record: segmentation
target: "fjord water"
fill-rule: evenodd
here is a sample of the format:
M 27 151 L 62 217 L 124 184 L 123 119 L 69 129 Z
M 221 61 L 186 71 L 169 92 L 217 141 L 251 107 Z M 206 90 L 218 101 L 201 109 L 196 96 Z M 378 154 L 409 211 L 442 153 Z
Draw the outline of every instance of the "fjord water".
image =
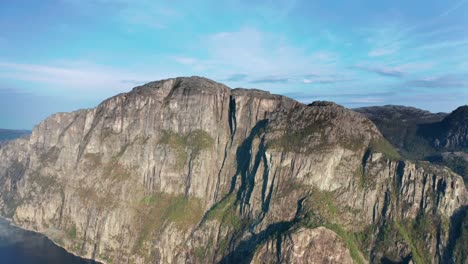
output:
M 0 264 L 48 264 L 85 264 L 98 263 L 93 261 L 80 258 L 69 253 L 62 248 L 56 245 L 46 237 L 40 234 L 18 228 L 10 224 L 7 220 L 0 218 Z

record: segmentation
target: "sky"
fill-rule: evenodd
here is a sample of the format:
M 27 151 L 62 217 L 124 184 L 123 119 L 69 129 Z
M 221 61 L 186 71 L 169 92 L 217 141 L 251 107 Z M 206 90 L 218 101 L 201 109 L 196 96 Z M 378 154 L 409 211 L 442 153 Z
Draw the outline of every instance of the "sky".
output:
M 0 1 L 0 128 L 30 129 L 52 113 L 94 107 L 104 99 L 150 81 L 181 76 L 204 76 L 232 87 L 256 88 L 288 96 L 305 103 L 320 100 L 331 100 L 350 108 L 374 105 L 394 104 L 412 106 L 435 112 L 449 112 L 468 102 L 468 0 L 397 0 L 391 1 L 339 0 L 275 0 L 189 0 L 156 1 L 146 0 L 17 0 L 13 1 Z

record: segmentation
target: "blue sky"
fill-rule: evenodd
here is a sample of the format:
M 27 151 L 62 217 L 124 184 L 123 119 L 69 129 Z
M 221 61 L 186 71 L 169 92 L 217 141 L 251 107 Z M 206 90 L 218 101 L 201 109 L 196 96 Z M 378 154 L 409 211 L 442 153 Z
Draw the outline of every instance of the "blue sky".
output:
M 97 0 L 16 0 L 0 2 L 0 128 L 29 128 L 52 113 L 96 106 L 103 99 L 149 81 L 179 76 L 199 75 L 222 82 L 231 87 L 259 88 L 286 95 L 303 102 L 318 100 L 332 100 L 351 108 L 370 105 L 396 104 L 414 106 L 436 112 L 440 111 L 449 112 L 468 101 L 468 0 L 331 1 L 255 0 L 199 1 Z

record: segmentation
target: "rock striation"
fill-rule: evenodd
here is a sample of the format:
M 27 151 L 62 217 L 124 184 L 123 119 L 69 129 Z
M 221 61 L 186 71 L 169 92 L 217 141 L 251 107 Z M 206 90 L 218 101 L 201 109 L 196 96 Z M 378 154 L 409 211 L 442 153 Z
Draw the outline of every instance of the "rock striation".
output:
M 17 225 L 43 233 L 70 251 L 82 256 L 109 263 L 368 263 L 412 261 L 418 263 L 462 263 L 464 251 L 458 230 L 462 228 L 468 201 L 466 188 L 461 177 L 448 169 L 423 162 L 403 161 L 370 120 L 360 114 L 330 102 L 321 102 L 305 105 L 285 97 L 258 90 L 234 89 L 201 77 L 170 79 L 149 83 L 108 99 L 95 108 L 52 115 L 34 128 L 30 137 L 9 142 L 0 148 L 0 208 L 3 215 L 12 218 Z

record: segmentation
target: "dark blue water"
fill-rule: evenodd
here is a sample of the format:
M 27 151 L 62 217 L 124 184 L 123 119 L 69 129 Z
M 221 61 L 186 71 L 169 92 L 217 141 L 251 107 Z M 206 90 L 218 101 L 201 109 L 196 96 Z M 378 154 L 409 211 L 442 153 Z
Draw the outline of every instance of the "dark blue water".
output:
M 45 236 L 18 228 L 11 225 L 4 219 L 0 218 L 0 264 L 81 264 L 93 264 L 97 262 L 80 258 L 73 255 L 61 248 L 57 246 Z

